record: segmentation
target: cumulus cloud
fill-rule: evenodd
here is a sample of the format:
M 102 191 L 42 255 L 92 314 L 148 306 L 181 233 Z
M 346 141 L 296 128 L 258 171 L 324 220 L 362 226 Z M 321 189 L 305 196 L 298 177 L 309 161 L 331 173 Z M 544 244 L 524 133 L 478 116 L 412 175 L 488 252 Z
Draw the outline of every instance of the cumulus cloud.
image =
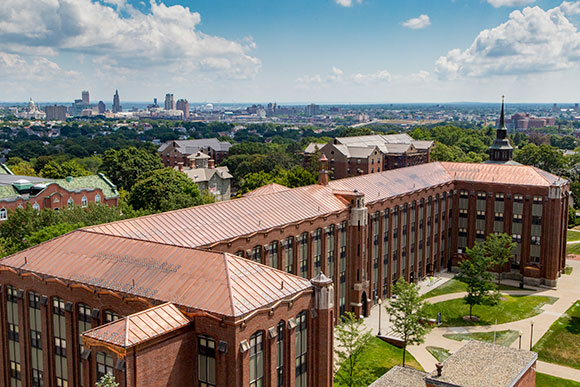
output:
M 361 73 L 357 73 L 352 76 L 353 80 L 358 83 L 365 83 L 382 82 L 380 81 L 389 82 L 392 80 L 392 76 L 390 72 L 386 70 L 381 70 L 374 73 L 363 74 Z
M 69 79 L 77 77 L 78 73 L 61 69 L 59 65 L 43 57 L 34 57 L 28 60 L 17 54 L 12 54 L 0 51 L 0 81 L 13 80 L 22 80 L 38 82 L 50 81 L 55 77 L 60 77 L 63 79 Z
M 335 0 L 337 4 L 338 4 L 344 7 L 350 7 L 355 3 L 361 4 L 362 2 L 362 0 Z
M 104 3 L 91 0 L 40 0 L 32 2 L 17 0 L 3 0 L 4 9 L 8 11 L 0 13 L 0 49 L 18 54 L 56 55 L 61 52 L 69 52 L 91 55 L 113 60 L 125 67 L 139 69 L 146 67 L 163 66 L 186 62 L 195 69 L 223 73 L 235 78 L 251 77 L 260 69 L 261 61 L 249 54 L 256 44 L 250 39 L 237 42 L 200 32 L 197 27 L 201 21 L 200 14 L 180 5 L 168 6 L 155 0 L 151 0 L 148 12 L 139 11 L 124 0 L 108 0 Z
M 424 14 L 422 14 L 418 17 L 409 19 L 403 23 L 403 26 L 412 29 L 422 29 L 427 27 L 431 24 L 429 15 Z
M 486 1 L 494 7 L 497 8 L 504 6 L 513 7 L 517 7 L 529 4 L 535 2 L 535 0 L 488 0 Z
M 440 79 L 454 79 L 458 77 L 482 77 L 492 75 L 525 74 L 540 72 L 549 72 L 568 69 L 578 64 L 580 60 L 580 34 L 575 25 L 567 18 L 571 15 L 580 13 L 580 2 L 565 2 L 559 6 L 545 11 L 538 7 L 527 7 L 522 10 L 513 11 L 510 15 L 508 21 L 494 28 L 481 31 L 470 47 L 464 50 L 454 49 L 438 59 L 435 64 L 435 71 Z
M 373 73 L 363 73 L 345 74 L 344 71 L 337 67 L 333 66 L 330 73 L 326 76 L 321 76 L 320 74 L 312 75 L 306 75 L 297 79 L 296 81 L 299 87 L 305 87 L 326 85 L 335 84 L 367 84 L 383 82 L 389 82 L 394 78 L 388 70 L 380 70 Z

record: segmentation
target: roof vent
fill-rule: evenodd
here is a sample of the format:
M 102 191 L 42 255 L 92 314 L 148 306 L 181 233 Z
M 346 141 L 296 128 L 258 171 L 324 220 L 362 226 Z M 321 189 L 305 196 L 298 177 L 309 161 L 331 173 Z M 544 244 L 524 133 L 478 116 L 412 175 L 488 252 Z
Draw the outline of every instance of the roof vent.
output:
M 72 182 L 73 178 L 72 176 L 67 176 L 65 180 L 68 182 Z

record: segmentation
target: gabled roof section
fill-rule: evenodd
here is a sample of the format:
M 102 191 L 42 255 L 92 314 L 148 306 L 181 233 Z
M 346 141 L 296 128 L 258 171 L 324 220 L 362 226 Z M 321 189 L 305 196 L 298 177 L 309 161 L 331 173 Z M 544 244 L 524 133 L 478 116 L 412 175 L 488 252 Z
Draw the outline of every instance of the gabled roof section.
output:
M 312 154 L 316 152 L 316 148 L 318 148 L 318 150 L 322 149 L 323 146 L 327 144 L 325 143 L 310 143 L 305 149 L 304 153 L 307 154 Z
M 280 192 L 289 190 L 290 188 L 287 187 L 276 183 L 272 183 L 265 185 L 254 190 L 246 193 L 243 195 L 244 197 L 257 196 Z
M 99 234 L 83 230 L 77 230 L 0 260 L 0 268 L 7 267 L 17 271 L 28 272 L 44 277 L 56 278 L 64 282 L 72 282 L 125 295 L 166 302 L 215 315 L 235 318 L 242 317 L 258 309 L 268 307 L 284 299 L 288 299 L 311 289 L 310 281 L 228 253 L 214 252 Z
M 144 343 L 164 335 L 188 325 L 191 323 L 191 319 L 182 313 L 177 306 L 170 303 L 165 303 L 98 327 L 89 330 L 82 333 L 83 337 L 126 349 Z
M 216 138 L 211 138 L 207 139 L 181 140 L 175 140 L 169 141 L 163 144 L 158 148 L 158 152 L 163 152 L 170 144 L 175 143 L 176 147 L 181 153 L 186 154 L 190 154 L 195 153 L 201 148 L 206 148 L 208 147 L 213 149 L 216 151 L 222 151 L 227 152 L 232 145 L 226 141 L 220 141 Z
M 237 199 L 120 221 L 86 228 L 93 232 L 158 242 L 187 247 L 201 247 L 266 230 L 327 215 L 348 209 L 348 205 L 333 195 L 326 186 L 312 185 L 267 194 L 244 197 Z

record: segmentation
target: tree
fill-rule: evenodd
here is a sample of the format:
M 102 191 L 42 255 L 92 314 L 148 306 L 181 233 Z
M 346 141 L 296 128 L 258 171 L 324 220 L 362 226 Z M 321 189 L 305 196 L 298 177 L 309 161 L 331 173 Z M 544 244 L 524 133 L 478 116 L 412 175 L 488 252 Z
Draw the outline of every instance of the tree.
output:
M 118 387 L 119 385 L 120 384 L 115 381 L 115 377 L 111 374 L 107 372 L 106 374 L 102 376 L 100 380 L 96 383 L 96 387 Z
M 246 193 L 256 189 L 262 186 L 272 183 L 274 179 L 272 175 L 264 171 L 260 171 L 258 172 L 248 173 L 243 177 L 240 188 L 241 188 L 241 194 Z
M 307 170 L 299 166 L 295 166 L 291 171 L 283 171 L 279 173 L 275 180 L 276 183 L 292 188 L 309 185 L 316 184 L 317 182 L 317 174 L 313 174 Z
M 366 386 L 369 384 L 368 375 L 361 365 L 360 358 L 364 348 L 372 338 L 370 331 L 363 329 L 363 320 L 356 317 L 354 313 L 346 311 L 341 324 L 335 327 L 335 337 L 338 344 L 334 350 L 337 360 L 335 364 L 336 370 L 336 376 L 342 385 L 351 387 L 358 386 Z
M 140 149 L 133 147 L 129 147 L 118 150 L 111 149 L 104 152 L 103 161 L 101 168 L 104 173 L 117 187 L 130 190 L 136 182 L 142 175 L 151 171 L 162 169 L 163 165 L 159 157 L 156 153 L 150 152 L 144 149 Z
M 472 249 L 466 248 L 466 252 L 467 258 L 462 260 L 459 265 L 459 272 L 456 278 L 467 285 L 467 294 L 464 298 L 466 302 L 470 307 L 469 314 L 470 320 L 472 317 L 472 310 L 474 305 L 489 304 L 494 304 L 497 300 L 497 295 L 494 294 L 495 286 L 491 281 L 493 280 L 493 275 L 490 271 L 492 264 L 491 257 L 487 256 L 483 247 L 480 243 L 476 243 Z
M 203 204 L 202 198 L 198 187 L 187 175 L 171 168 L 164 168 L 158 170 L 150 171 L 134 184 L 128 200 L 130 205 L 137 210 L 145 210 L 153 212 L 162 212 L 200 205 Z
M 33 167 L 31 163 L 22 159 L 18 157 L 12 157 L 8 160 L 7 165 L 10 169 L 15 175 L 30 176 L 36 176 L 36 172 Z
M 491 260 L 491 265 L 499 267 L 498 280 L 497 284 L 499 291 L 501 283 L 502 268 L 509 260 L 513 254 L 513 250 L 516 246 L 516 244 L 508 234 L 503 233 L 501 234 L 489 234 L 482 244 L 485 253 Z
M 407 345 L 419 344 L 423 342 L 425 336 L 429 329 L 425 322 L 427 317 L 426 310 L 426 302 L 420 297 L 418 284 L 408 283 L 401 277 L 393 288 L 393 294 L 396 296 L 387 303 L 386 308 L 389 315 L 389 319 L 392 324 L 392 330 L 402 337 L 404 343 L 403 348 L 403 367 L 405 364 L 405 357 Z
M 40 174 L 42 177 L 54 179 L 61 179 L 70 176 L 74 177 L 91 175 L 87 170 L 75 160 L 71 160 L 61 163 L 54 161 L 50 161 L 44 166 L 40 172 Z

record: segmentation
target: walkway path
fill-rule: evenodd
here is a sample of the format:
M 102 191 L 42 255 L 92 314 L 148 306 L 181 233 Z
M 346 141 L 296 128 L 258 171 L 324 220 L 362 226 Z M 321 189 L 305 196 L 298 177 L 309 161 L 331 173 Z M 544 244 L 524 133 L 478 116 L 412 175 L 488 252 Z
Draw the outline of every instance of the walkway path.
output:
M 455 333 L 493 332 L 494 328 L 498 330 L 514 330 L 522 332 L 521 340 L 523 349 L 530 349 L 531 322 L 534 322 L 533 330 L 532 345 L 537 343 L 555 321 L 575 302 L 580 298 L 580 261 L 568 261 L 568 265 L 572 266 L 574 269 L 571 275 L 562 275 L 559 279 L 557 289 L 539 288 L 532 294 L 549 296 L 559 298 L 554 304 L 547 304 L 542 307 L 543 312 L 534 317 L 513 322 L 491 326 L 451 327 L 447 328 L 435 328 L 428 335 L 422 345 L 408 347 L 409 351 L 427 372 L 434 370 L 437 360 L 426 350 L 426 346 L 434 346 L 446 348 L 453 353 L 462 347 L 463 343 L 443 337 L 444 334 Z M 580 370 L 538 361 L 537 370 L 543 373 L 580 382 Z M 370 316 L 365 320 L 365 324 L 374 334 L 378 334 L 379 320 L 379 308 L 376 306 L 372 308 Z M 455 293 L 436 297 L 428 299 L 433 303 L 461 297 L 466 293 Z M 389 329 L 388 317 L 383 307 L 381 314 L 381 333 L 386 333 Z M 427 281 L 423 281 L 420 291 L 422 294 L 434 288 L 427 286 Z M 530 294 L 530 291 L 512 290 L 514 291 L 501 291 L 507 294 Z M 444 274 L 437 284 L 439 286 L 451 278 L 452 274 Z M 517 348 L 520 340 L 516 340 L 511 346 Z

